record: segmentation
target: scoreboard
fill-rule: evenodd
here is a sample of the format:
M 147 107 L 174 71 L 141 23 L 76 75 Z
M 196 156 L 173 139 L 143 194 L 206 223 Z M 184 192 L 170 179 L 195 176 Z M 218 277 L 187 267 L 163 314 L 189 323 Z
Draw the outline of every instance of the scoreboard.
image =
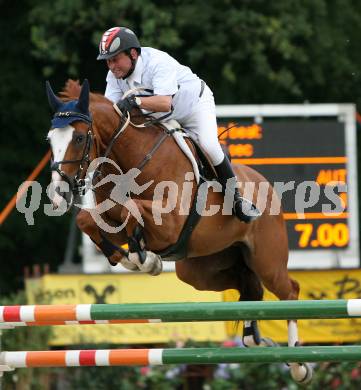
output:
M 282 201 L 282 206 L 287 226 L 290 250 L 289 268 L 347 268 L 359 266 L 357 183 L 357 172 L 355 107 L 351 104 L 307 104 L 305 105 L 267 105 L 251 106 L 245 105 L 217 106 L 220 140 L 227 146 L 232 158 L 232 162 L 248 165 L 262 174 L 274 187 Z
M 281 200 L 288 233 L 290 250 L 289 269 L 308 269 L 351 268 L 360 267 L 357 188 L 356 110 L 353 104 L 306 104 L 304 105 L 218 105 L 216 108 L 220 135 L 224 131 L 220 139 L 228 148 L 234 163 L 246 164 L 262 174 L 273 185 Z M 121 273 L 129 271 L 120 266 L 110 267 L 104 256 L 97 251 L 88 236 L 84 234 L 82 251 L 83 263 L 82 268 L 84 273 L 100 273 L 104 272 Z M 163 271 L 174 271 L 174 263 L 165 261 Z

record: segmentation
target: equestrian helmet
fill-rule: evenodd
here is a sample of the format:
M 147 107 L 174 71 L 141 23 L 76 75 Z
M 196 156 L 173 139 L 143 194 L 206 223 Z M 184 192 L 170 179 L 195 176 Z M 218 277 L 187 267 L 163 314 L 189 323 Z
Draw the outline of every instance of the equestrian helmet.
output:
M 135 33 L 131 30 L 127 28 L 123 27 L 112 27 L 103 34 L 99 44 L 99 54 L 96 60 L 106 60 L 111 58 L 121 52 L 129 50 L 132 48 L 136 48 L 139 54 L 141 51 L 141 47 L 138 39 Z

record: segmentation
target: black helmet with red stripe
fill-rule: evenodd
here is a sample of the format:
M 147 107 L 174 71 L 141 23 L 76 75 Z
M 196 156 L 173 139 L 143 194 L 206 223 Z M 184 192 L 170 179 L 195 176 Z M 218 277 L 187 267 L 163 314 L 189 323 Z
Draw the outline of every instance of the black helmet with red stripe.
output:
M 140 54 L 141 47 L 138 39 L 135 33 L 131 30 L 125 27 L 112 27 L 105 32 L 102 36 L 99 46 L 99 54 L 96 60 L 106 60 L 111 58 L 119 53 L 135 48 Z

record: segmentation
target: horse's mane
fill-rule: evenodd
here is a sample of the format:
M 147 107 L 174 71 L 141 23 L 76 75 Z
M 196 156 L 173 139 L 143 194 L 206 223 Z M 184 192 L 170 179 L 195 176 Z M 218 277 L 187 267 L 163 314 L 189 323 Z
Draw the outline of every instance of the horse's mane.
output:
M 68 79 L 65 84 L 62 91 L 59 94 L 60 99 L 65 102 L 78 99 L 80 95 L 81 87 L 79 80 Z M 94 93 L 90 92 L 89 96 L 90 100 L 90 103 L 95 104 L 105 103 L 112 106 L 114 104 L 103 95 L 99 93 Z M 133 122 L 138 124 L 144 122 L 145 119 L 153 119 L 147 115 L 140 112 L 137 116 L 132 118 Z M 150 126 L 159 129 L 163 129 L 157 124 Z
M 79 80 L 68 79 L 65 84 L 62 91 L 59 93 L 59 97 L 65 102 L 73 100 L 78 99 L 80 95 L 81 87 Z M 103 102 L 107 100 L 104 96 L 98 93 L 94 93 L 90 92 L 90 102 L 92 103 Z

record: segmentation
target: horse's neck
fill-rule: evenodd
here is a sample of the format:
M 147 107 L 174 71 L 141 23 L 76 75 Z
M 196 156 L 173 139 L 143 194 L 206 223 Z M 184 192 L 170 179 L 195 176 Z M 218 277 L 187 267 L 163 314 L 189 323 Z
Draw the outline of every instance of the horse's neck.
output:
M 91 110 L 93 117 L 93 131 L 94 135 L 95 157 L 103 157 L 115 131 L 118 127 L 119 123 L 119 119 L 109 101 L 101 103 L 95 103 L 91 104 Z
M 184 181 L 184 173 L 192 169 L 189 162 L 185 157 L 183 153 L 168 136 L 159 148 L 153 152 L 153 150 L 161 139 L 164 131 L 159 125 L 142 128 L 135 127 L 129 124 L 125 130 L 119 135 L 111 147 L 107 157 L 115 162 L 122 172 L 126 172 L 132 168 L 138 168 L 145 164 L 140 180 L 145 182 L 153 179 L 155 184 L 160 181 L 169 180 Z M 109 101 L 107 104 L 96 105 L 93 112 L 97 151 L 97 157 L 104 157 L 107 152 L 107 148 L 112 142 L 112 138 L 119 129 L 120 118 L 113 108 Z M 140 111 L 132 116 L 132 122 L 136 124 L 144 123 L 149 118 L 139 115 Z M 151 162 L 147 162 L 146 156 L 152 153 Z

